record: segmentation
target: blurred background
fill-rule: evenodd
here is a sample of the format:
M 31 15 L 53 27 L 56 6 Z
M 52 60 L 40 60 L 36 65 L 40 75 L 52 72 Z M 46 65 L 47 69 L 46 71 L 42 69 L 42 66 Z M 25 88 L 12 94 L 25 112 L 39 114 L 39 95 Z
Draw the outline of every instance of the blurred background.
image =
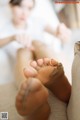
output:
M 58 40 L 58 39 L 46 33 L 44 33 L 45 39 L 49 45 L 53 46 L 55 53 L 54 59 L 55 58 L 59 60 L 59 61 L 63 63 L 65 71 L 66 74 L 69 79 L 70 83 L 71 81 L 71 68 L 74 56 L 74 45 L 76 41 L 79 41 L 80 33 L 80 15 L 79 13 L 80 9 L 80 5 L 78 4 L 66 4 L 68 5 L 62 4 L 55 4 L 54 0 L 36 0 L 36 6 L 33 11 L 31 15 L 37 18 L 44 19 L 44 21 L 48 23 L 54 28 L 56 28 L 59 23 L 59 22 L 63 22 L 71 29 L 72 33 L 71 39 L 63 46 L 61 46 L 61 44 Z M 1 49 L 0 50 L 0 77 L 1 75 L 0 82 L 2 84 L 6 82 L 4 81 L 8 82 L 12 80 L 13 79 L 12 74 L 11 68 L 9 66 L 9 62 L 6 55 L 5 55 Z M 0 0 L 0 31 L 3 26 L 4 25 L 8 22 L 11 16 L 10 11 L 8 4 L 9 1 L 7 0 Z

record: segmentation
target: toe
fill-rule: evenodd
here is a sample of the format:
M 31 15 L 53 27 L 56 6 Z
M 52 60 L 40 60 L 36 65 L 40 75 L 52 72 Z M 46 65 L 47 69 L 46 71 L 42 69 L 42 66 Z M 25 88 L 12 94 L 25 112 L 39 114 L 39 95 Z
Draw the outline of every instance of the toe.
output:
M 35 70 L 33 67 L 29 67 L 25 69 L 24 68 L 24 73 L 25 77 L 28 77 L 26 78 L 31 77 L 35 77 L 37 74 L 36 68 Z
M 48 58 L 44 58 L 43 61 L 44 61 L 44 65 L 49 65 L 50 63 L 50 59 Z
M 36 61 L 32 61 L 30 64 L 32 67 L 36 69 L 37 67 L 37 62 Z
M 50 61 L 50 65 L 55 66 L 59 65 L 58 64 L 58 62 L 56 60 L 52 59 Z
M 44 63 L 43 59 L 38 59 L 37 62 L 38 66 L 41 67 L 42 67 Z

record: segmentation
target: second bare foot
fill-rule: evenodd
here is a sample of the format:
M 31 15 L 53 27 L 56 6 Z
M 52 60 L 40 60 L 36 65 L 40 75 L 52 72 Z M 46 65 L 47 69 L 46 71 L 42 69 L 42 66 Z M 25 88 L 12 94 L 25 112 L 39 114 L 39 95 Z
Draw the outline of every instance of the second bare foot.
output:
M 48 120 L 48 118 L 50 114 L 50 109 L 49 105 L 47 101 L 48 97 L 49 93 L 48 95 L 48 90 L 44 87 L 38 79 L 34 78 L 30 78 L 31 75 L 29 75 L 28 78 L 29 79 L 25 81 L 21 84 L 20 89 L 17 95 L 16 100 L 16 106 L 18 113 L 22 116 L 28 116 L 28 119 L 31 120 Z

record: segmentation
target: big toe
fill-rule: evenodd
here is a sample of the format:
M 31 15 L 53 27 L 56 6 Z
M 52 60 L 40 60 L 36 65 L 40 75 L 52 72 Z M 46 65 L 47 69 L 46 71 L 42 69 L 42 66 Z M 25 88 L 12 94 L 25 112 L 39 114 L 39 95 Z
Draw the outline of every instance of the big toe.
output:
M 29 66 L 28 68 L 25 68 L 23 72 L 24 72 L 25 77 L 28 77 L 26 78 L 31 77 L 36 77 L 37 75 L 37 70 L 32 67 Z

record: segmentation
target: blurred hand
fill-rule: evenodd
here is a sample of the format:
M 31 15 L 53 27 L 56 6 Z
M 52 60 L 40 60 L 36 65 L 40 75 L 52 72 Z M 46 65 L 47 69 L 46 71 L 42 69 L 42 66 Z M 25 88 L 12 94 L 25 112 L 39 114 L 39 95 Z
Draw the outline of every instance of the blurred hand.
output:
M 63 44 L 67 42 L 67 41 L 71 39 L 71 30 L 69 28 L 68 29 L 64 23 L 62 23 L 58 25 L 56 36 L 60 39 L 61 39 L 61 41 Z
M 30 36 L 25 34 L 26 33 L 21 33 L 23 34 L 19 34 L 15 35 L 15 40 L 19 43 L 23 45 L 25 47 L 31 50 L 33 50 L 32 41 L 31 37 Z

